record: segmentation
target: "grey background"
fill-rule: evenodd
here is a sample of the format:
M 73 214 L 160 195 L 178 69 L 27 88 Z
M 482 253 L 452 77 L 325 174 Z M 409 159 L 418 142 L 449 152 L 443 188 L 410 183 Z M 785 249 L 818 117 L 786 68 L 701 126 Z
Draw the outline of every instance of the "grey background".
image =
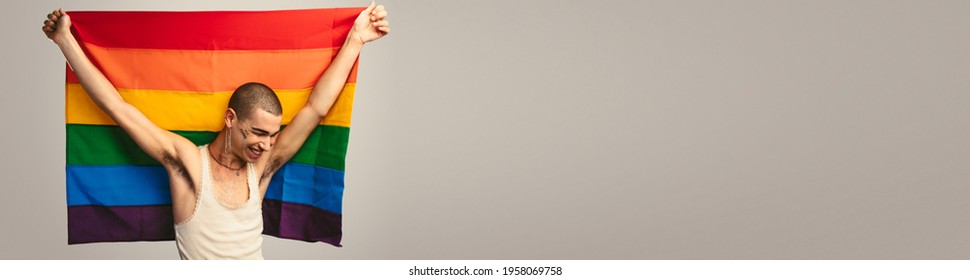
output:
M 970 171 L 970 109 L 970 1 L 711 1 L 386 1 L 394 33 L 366 47 L 362 56 L 347 169 L 343 248 L 265 237 L 264 255 L 271 259 L 970 259 Z M 4 193 L 0 197 L 0 257 L 15 259 L 178 259 L 174 242 L 67 245 L 64 170 L 63 56 L 39 31 L 45 14 L 58 6 L 71 10 L 255 10 L 367 5 L 367 1 L 144 1 L 10 1 L 2 3 L 2 128 Z

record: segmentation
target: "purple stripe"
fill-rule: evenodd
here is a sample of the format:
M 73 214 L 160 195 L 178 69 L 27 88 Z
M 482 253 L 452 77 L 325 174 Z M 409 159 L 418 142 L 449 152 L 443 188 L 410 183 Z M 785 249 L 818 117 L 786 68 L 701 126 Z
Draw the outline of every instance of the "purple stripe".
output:
M 119 206 L 82 205 L 68 207 L 68 244 L 77 244 L 99 242 L 149 241 L 159 241 L 174 240 L 174 224 L 171 205 Z M 323 242 L 339 247 L 342 236 L 341 223 L 342 215 L 324 210 L 308 205 L 292 203 L 271 199 L 264 199 L 263 204 L 264 234 L 284 238 L 313 242 Z
M 324 242 L 341 248 L 340 242 L 342 237 L 341 222 L 342 215 L 308 205 L 285 202 L 273 199 L 264 199 L 262 207 L 264 222 L 263 234 L 284 238 L 300 240 L 310 242 Z
M 68 244 L 75 244 L 97 242 L 135 241 L 149 241 L 174 240 L 174 225 L 171 205 L 123 206 L 113 206 L 83 205 L 83 206 L 68 206 Z

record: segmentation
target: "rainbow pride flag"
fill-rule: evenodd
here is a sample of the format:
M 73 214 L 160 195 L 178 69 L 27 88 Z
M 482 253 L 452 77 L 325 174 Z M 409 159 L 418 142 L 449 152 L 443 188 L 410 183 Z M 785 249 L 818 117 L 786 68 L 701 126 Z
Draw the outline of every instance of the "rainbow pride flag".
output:
M 73 23 L 73 33 L 88 56 L 118 90 L 125 100 L 138 108 L 157 125 L 187 138 L 199 146 L 211 142 L 223 127 L 222 120 L 232 91 L 245 82 L 261 82 L 275 89 L 283 105 L 283 125 L 287 124 L 304 105 L 312 88 L 337 53 L 361 8 L 321 9 L 272 11 L 152 12 L 69 12 Z M 130 137 L 92 101 L 68 67 L 66 82 L 66 103 L 68 244 L 100 242 L 174 240 L 173 218 L 168 178 L 164 168 L 140 149 Z M 356 63 L 335 105 L 295 156 L 276 173 L 263 200 L 264 234 L 290 239 L 325 242 L 340 247 L 345 162 L 357 69 Z

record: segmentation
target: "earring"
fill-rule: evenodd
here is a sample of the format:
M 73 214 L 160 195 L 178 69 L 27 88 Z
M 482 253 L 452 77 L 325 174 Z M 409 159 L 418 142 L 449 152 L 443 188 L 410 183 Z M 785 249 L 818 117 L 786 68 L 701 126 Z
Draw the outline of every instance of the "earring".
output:
M 226 143 L 224 149 L 224 154 L 228 154 L 229 152 L 229 147 L 231 140 L 231 131 L 227 126 L 227 132 Z

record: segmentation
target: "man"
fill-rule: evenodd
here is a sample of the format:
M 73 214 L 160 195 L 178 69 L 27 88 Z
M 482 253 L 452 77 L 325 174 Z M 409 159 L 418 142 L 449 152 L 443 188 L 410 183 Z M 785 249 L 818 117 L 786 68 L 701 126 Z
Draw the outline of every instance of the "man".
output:
M 94 102 L 124 130 L 147 154 L 161 163 L 167 171 L 170 181 L 177 246 L 181 259 L 262 259 L 262 222 L 261 203 L 273 174 L 298 151 L 308 136 L 321 121 L 336 100 L 364 44 L 382 37 L 390 31 L 384 7 L 372 2 L 356 19 L 341 49 L 314 87 L 305 106 L 297 113 L 286 128 L 281 131 L 282 109 L 279 100 L 271 88 L 259 83 L 248 83 L 237 88 L 230 99 L 224 118 L 225 126 L 211 143 L 197 147 L 187 139 L 159 127 L 133 106 L 125 102 L 115 88 L 85 55 L 70 31 L 70 16 L 60 9 L 50 13 L 42 28 L 46 36 L 60 48 L 79 81 Z

